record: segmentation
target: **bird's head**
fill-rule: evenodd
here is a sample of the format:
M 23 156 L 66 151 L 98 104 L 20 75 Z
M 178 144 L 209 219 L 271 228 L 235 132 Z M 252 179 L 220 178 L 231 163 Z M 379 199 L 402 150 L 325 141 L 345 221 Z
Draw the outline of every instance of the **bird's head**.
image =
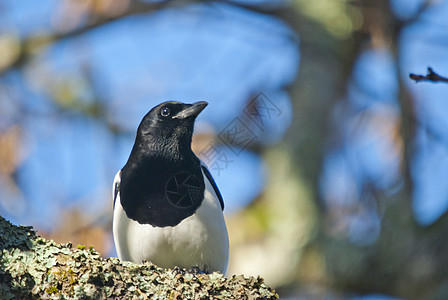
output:
M 153 108 L 145 115 L 138 128 L 137 133 L 136 145 L 141 149 L 160 154 L 169 155 L 178 155 L 185 151 L 191 151 L 191 143 L 195 119 L 199 114 L 209 103 L 202 101 L 191 104 L 187 104 L 175 101 L 169 101 L 160 104 Z

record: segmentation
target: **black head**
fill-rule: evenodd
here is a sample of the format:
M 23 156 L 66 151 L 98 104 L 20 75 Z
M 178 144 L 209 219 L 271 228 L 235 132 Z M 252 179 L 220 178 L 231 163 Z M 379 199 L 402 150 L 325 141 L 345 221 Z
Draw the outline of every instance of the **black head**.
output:
M 196 197 L 199 195 L 203 196 L 205 187 L 200 162 L 191 149 L 191 142 L 195 120 L 199 113 L 207 106 L 208 102 L 198 102 L 190 104 L 171 101 L 160 104 L 149 111 L 145 116 L 138 127 L 136 140 L 127 164 L 122 168 L 120 190 L 120 201 L 128 217 L 142 224 L 149 224 L 160 227 L 169 226 L 174 226 L 195 212 L 202 202 L 203 197 Z M 187 199 L 191 202 L 182 202 Z
M 158 154 L 174 156 L 179 155 L 183 152 L 187 151 L 191 151 L 191 143 L 195 119 L 199 114 L 209 103 L 202 101 L 191 104 L 187 104 L 175 101 L 169 101 L 160 104 L 149 111 L 142 120 L 138 128 L 137 133 L 136 146 L 138 145 L 140 149 L 149 151 Z

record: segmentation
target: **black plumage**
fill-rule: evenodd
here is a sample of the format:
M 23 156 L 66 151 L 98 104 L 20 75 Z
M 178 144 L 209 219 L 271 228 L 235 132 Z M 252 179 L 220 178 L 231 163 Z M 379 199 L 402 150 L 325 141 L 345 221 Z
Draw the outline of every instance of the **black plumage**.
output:
M 128 217 L 142 224 L 149 224 L 160 227 L 169 226 L 174 226 L 195 212 L 202 202 L 201 197 L 191 205 L 176 206 L 168 200 L 167 190 L 171 178 L 178 176 L 182 177 L 182 173 L 191 175 L 199 190 L 198 194 L 203 195 L 205 186 L 202 174 L 201 162 L 190 148 L 195 117 L 206 107 L 207 103 L 203 102 L 192 104 L 186 104 L 172 101 L 164 103 L 152 109 L 143 119 L 137 131 L 137 137 L 129 159 L 122 170 L 120 189 L 121 203 Z M 217 193 L 222 204 L 222 198 L 209 172 L 204 167 L 206 173 Z

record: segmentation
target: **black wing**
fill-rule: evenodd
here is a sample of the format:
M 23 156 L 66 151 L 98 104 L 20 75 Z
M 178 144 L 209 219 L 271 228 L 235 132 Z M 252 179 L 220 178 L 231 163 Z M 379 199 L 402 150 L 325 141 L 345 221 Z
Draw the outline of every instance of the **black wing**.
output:
M 224 204 L 222 196 L 211 174 L 205 165 L 202 164 L 202 168 L 203 172 L 208 180 L 212 186 L 220 202 L 222 210 L 224 210 Z

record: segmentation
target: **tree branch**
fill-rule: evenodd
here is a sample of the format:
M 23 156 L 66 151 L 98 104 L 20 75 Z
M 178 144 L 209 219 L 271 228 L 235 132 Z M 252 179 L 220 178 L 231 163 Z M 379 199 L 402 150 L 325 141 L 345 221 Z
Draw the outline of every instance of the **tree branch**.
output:
M 78 37 L 79 36 L 94 29 L 119 20 L 129 16 L 133 16 L 143 14 L 147 14 L 169 7 L 184 6 L 196 1 L 198 0 L 191 0 L 182 2 L 178 2 L 173 0 L 167 1 L 153 2 L 131 1 L 126 11 L 114 16 L 103 16 L 90 13 L 86 16 L 88 19 L 83 26 L 74 29 L 67 32 L 52 32 L 45 34 L 42 36 L 32 36 L 20 41 L 21 46 L 19 47 L 20 51 L 15 61 L 10 65 L 1 70 L 0 71 L 0 76 L 10 70 L 15 68 L 19 68 L 28 63 L 35 55 L 39 51 L 32 51 L 35 49 L 30 49 L 30 45 L 36 44 L 41 47 L 55 43 L 59 41 Z
M 423 81 L 440 82 L 448 82 L 448 78 L 441 76 L 434 72 L 432 68 L 430 67 L 428 67 L 428 72 L 426 76 L 413 74 L 412 73 L 409 75 L 410 79 L 415 80 L 416 83 Z
M 146 299 L 150 298 L 167 299 L 209 299 L 213 298 L 240 299 L 278 299 L 278 294 L 264 283 L 261 277 L 245 277 L 240 275 L 227 278 L 217 272 L 205 275 L 196 275 L 189 273 L 162 269 L 149 262 L 140 265 L 129 262 L 123 262 L 115 258 L 101 258 L 99 253 L 91 247 L 87 248 L 83 246 L 73 247 L 70 243 L 62 245 L 37 236 L 31 227 L 15 226 L 0 216 L 0 291 L 1 299 L 116 299 Z

